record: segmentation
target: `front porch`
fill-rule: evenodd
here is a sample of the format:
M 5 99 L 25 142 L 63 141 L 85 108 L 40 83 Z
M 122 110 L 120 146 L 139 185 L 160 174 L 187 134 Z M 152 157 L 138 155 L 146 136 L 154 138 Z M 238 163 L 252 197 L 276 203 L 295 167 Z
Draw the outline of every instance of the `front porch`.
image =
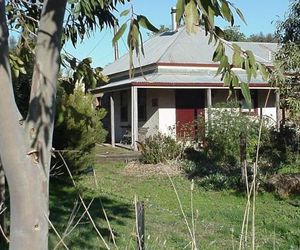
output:
M 110 105 L 110 127 L 111 143 L 113 147 L 118 143 L 128 143 L 132 149 L 137 150 L 137 142 L 142 141 L 147 137 L 155 134 L 159 132 L 165 134 L 170 135 L 175 137 L 179 135 L 183 125 L 196 120 L 200 115 L 204 117 L 206 124 L 209 120 L 209 114 L 208 109 L 216 107 L 220 103 L 226 102 L 228 95 L 228 88 L 224 87 L 213 87 L 197 86 L 184 87 L 174 86 L 170 87 L 162 86 L 135 86 L 137 85 L 126 88 L 118 89 L 105 93 L 109 95 Z M 274 126 L 279 126 L 280 115 L 279 111 L 279 97 L 274 88 L 266 87 L 250 87 L 252 96 L 252 106 L 250 110 L 243 107 L 242 95 L 238 94 L 234 97 L 241 103 L 240 111 L 259 116 L 267 116 L 274 121 Z M 269 96 L 267 103 L 266 96 Z

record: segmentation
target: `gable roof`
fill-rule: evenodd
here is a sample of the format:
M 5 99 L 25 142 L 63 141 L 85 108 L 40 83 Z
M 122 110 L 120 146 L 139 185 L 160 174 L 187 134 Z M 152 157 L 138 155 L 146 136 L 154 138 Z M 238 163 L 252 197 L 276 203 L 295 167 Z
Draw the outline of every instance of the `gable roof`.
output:
M 157 35 L 147 40 L 144 44 L 144 51 L 145 56 L 141 55 L 137 57 L 134 52 L 133 63 L 135 68 L 138 68 L 154 64 L 176 64 L 213 65 L 213 64 L 217 65 L 218 63 L 212 61 L 212 56 L 216 46 L 214 43 L 208 44 L 209 36 L 205 36 L 205 31 L 201 28 L 199 28 L 198 32 L 194 34 L 187 34 L 185 27 L 181 27 L 175 32 L 166 32 Z M 245 50 L 251 50 L 254 54 L 257 61 L 270 65 L 272 62 L 274 52 L 276 52 L 278 48 L 278 44 L 274 43 L 242 42 L 233 42 L 235 43 Z M 129 54 L 127 53 L 119 59 L 105 67 L 103 73 L 108 76 L 129 70 Z M 226 53 L 231 59 L 233 51 L 229 46 L 233 43 L 229 41 L 226 47 L 225 45 Z

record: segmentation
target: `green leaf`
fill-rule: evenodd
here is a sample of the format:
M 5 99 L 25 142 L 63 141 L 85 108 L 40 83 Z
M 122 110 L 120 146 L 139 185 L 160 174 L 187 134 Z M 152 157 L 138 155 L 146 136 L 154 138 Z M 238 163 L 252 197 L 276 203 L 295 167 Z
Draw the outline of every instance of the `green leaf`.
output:
M 150 30 L 148 31 L 157 32 L 159 31 L 155 26 L 151 24 L 149 20 L 144 16 L 142 15 L 138 15 L 137 18 L 138 24 L 144 28 Z
M 240 85 L 242 94 L 245 99 L 246 102 L 249 107 L 251 106 L 251 96 L 249 88 L 249 85 L 247 83 L 243 82 L 241 82 Z
M 240 9 L 236 8 L 236 10 L 235 8 L 236 12 L 243 22 L 247 25 L 247 22 L 246 22 L 244 17 L 243 14 Z
M 198 25 L 199 21 L 199 12 L 198 12 L 196 4 L 194 0 L 189 0 L 185 8 L 185 21 L 186 25 L 187 33 L 191 34 L 192 33 L 196 33 L 198 28 L 196 25 Z
M 22 67 L 19 69 L 21 74 L 27 74 L 27 73 L 24 67 Z
M 231 81 L 231 85 L 236 87 L 237 85 L 238 87 L 239 82 L 239 78 L 236 76 L 237 75 L 233 73 L 233 75 Z
M 221 72 L 223 70 L 224 66 L 222 63 L 222 61 L 219 66 L 215 75 L 216 76 L 218 76 Z
M 240 68 L 242 64 L 243 60 L 241 54 L 241 49 L 238 45 L 234 44 L 232 44 L 234 52 L 233 54 L 232 61 L 233 65 L 236 67 Z
M 222 42 L 219 42 L 219 43 L 213 55 L 212 61 L 216 62 L 219 61 L 220 61 L 224 54 L 224 47 Z
M 246 50 L 247 56 L 248 54 L 249 62 L 250 66 L 253 67 L 255 66 L 256 62 L 253 52 L 249 50 Z
M 210 15 L 208 13 L 208 8 L 211 4 L 211 2 L 206 0 L 197 0 L 197 3 L 202 13 L 206 16 Z
M 125 31 L 127 27 L 127 23 L 124 23 L 120 28 L 113 38 L 112 43 L 113 45 L 121 38 Z
M 91 64 L 92 62 L 92 58 L 90 57 L 86 57 L 88 58 L 85 58 L 81 61 L 86 64 Z
M 12 69 L 12 70 L 14 74 L 14 75 L 17 79 L 19 77 L 19 73 L 20 73 L 19 69 L 13 68 Z
M 223 38 L 224 38 L 225 35 L 223 30 L 217 26 L 215 26 L 215 33 L 216 33 L 218 37 Z
M 103 10 L 104 8 L 104 0 L 99 0 L 100 5 Z
M 126 16 L 130 13 L 130 9 L 125 9 L 127 10 L 122 11 L 120 15 L 122 18 L 122 16 Z
M 250 66 L 249 61 L 246 57 L 244 60 L 244 68 L 246 71 L 247 76 L 247 80 L 248 84 L 250 82 L 252 73 L 251 70 Z
M 269 78 L 269 73 L 265 65 L 259 63 L 259 70 L 262 76 L 263 80 L 267 81 Z
M 231 81 L 231 75 L 227 70 L 226 73 L 224 75 L 224 84 L 225 86 L 229 86 Z
M 215 23 L 214 21 L 215 17 L 215 12 L 213 8 L 209 5 L 208 8 L 208 17 L 210 29 L 214 29 Z
M 176 21 L 178 25 L 180 21 L 180 20 L 182 17 L 184 12 L 185 4 L 185 0 L 177 0 L 176 9 Z
M 229 22 L 233 21 L 232 20 L 232 13 L 230 9 L 227 1 L 226 0 L 222 0 L 221 8 L 221 12 L 222 12 L 224 18 Z

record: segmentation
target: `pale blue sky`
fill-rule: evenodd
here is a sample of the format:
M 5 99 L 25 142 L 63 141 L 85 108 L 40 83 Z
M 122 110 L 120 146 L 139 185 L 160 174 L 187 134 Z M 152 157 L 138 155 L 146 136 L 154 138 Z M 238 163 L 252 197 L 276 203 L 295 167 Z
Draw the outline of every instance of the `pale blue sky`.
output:
M 289 0 L 232 0 L 231 2 L 243 12 L 247 25 L 242 22 L 236 16 L 236 25 L 240 25 L 241 31 L 247 35 L 247 36 L 261 32 L 265 34 L 274 32 L 276 21 L 282 20 L 289 6 Z M 107 64 L 113 61 L 114 54 L 111 42 L 113 35 L 113 30 L 105 29 L 100 32 L 98 31 L 91 39 L 86 39 L 74 49 L 71 45 L 66 46 L 66 50 L 75 56 L 80 59 L 87 57 L 92 57 L 93 61 L 93 66 L 98 66 L 103 67 Z M 171 25 L 170 8 L 176 4 L 176 0 L 132 0 L 131 2 L 136 13 L 146 15 L 152 23 L 158 27 L 162 24 L 169 26 Z M 119 42 L 121 54 L 123 54 L 127 51 L 126 46 L 126 38 L 125 38 Z M 119 12 L 131 6 L 127 4 L 126 6 L 119 5 Z M 219 22 L 219 26 L 228 26 L 223 22 Z M 118 12 L 115 16 L 119 17 Z M 145 39 L 148 36 L 144 36 Z

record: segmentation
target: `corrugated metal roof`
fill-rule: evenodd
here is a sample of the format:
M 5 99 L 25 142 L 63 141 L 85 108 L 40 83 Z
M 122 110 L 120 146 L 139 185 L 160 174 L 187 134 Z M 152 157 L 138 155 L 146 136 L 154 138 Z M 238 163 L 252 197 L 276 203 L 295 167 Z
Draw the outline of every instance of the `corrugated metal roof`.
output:
M 208 84 L 218 84 L 222 85 L 223 83 L 220 76 L 215 76 L 216 69 L 214 70 L 209 70 L 205 69 L 201 70 L 197 70 L 197 72 L 190 73 L 186 72 L 187 73 L 181 72 L 160 72 L 149 74 L 148 75 L 135 77 L 130 79 L 126 79 L 109 83 L 109 84 L 99 87 L 93 90 L 95 92 L 104 91 L 112 89 L 120 88 L 123 86 L 128 86 L 134 83 L 137 83 L 143 85 L 143 83 L 147 84 L 151 84 L 159 86 L 163 85 L 164 83 L 169 84 L 182 84 L 182 86 L 192 84 L 196 85 L 201 83 Z M 258 76 L 251 81 L 259 86 L 261 84 L 262 87 L 265 87 L 265 82 L 260 75 Z M 236 74 L 240 77 L 241 80 L 247 82 L 247 76 L 245 71 L 239 70 L 235 70 Z
M 145 58 L 142 54 L 139 58 L 135 55 L 133 59 L 134 65 L 137 68 L 148 65 L 158 63 L 176 63 L 183 64 L 187 63 L 192 64 L 215 64 L 212 60 L 212 56 L 215 49 L 214 43 L 208 44 L 209 37 L 205 35 L 204 30 L 200 28 L 196 34 L 187 34 L 185 27 L 180 27 L 177 32 L 167 32 L 154 36 L 144 43 Z M 272 54 L 278 49 L 278 45 L 274 43 L 235 42 L 243 49 L 252 51 L 256 57 L 256 60 L 267 64 L 271 64 L 272 59 Z M 103 73 L 107 75 L 111 75 L 120 72 L 127 71 L 129 68 L 129 55 L 127 54 L 104 68 Z M 230 41 L 226 47 L 226 52 L 230 59 L 232 53 L 232 49 L 230 49 Z

